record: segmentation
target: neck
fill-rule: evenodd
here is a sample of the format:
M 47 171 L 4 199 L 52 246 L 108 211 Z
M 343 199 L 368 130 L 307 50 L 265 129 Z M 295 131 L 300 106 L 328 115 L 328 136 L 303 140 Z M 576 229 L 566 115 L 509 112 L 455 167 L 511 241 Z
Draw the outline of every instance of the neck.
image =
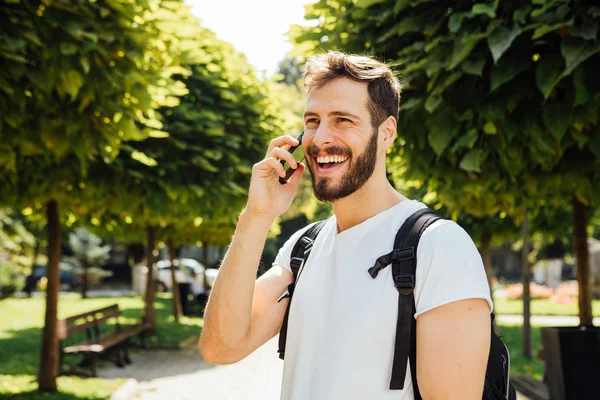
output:
M 407 199 L 403 195 L 397 192 L 390 184 L 385 177 L 385 173 L 379 175 L 376 171 L 363 187 L 347 197 L 336 201 L 332 204 L 338 227 L 338 233 L 351 228 L 380 213 L 398 204 Z

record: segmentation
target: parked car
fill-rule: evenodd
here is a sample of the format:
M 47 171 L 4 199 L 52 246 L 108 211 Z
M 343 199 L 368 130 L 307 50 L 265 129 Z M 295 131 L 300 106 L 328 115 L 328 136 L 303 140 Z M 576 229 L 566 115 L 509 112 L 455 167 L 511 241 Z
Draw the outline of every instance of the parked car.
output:
M 76 277 L 77 267 L 69 263 L 61 261 L 59 264 L 60 285 L 62 290 L 73 290 L 79 283 Z M 32 270 L 32 273 L 26 277 L 25 285 L 22 292 L 30 293 L 36 290 L 38 282 L 43 278 L 47 276 L 46 265 L 35 265 Z
M 197 273 L 196 280 L 207 293 L 213 285 L 215 273 L 210 269 L 205 269 L 204 265 L 193 259 L 187 258 L 181 258 L 174 261 L 176 269 L 175 274 L 175 278 L 178 283 L 187 283 L 191 278 L 193 270 Z M 170 268 L 171 264 L 170 260 L 161 260 L 156 263 L 156 278 L 158 291 L 170 291 L 172 287 L 172 282 Z M 207 278 L 208 288 L 205 284 L 205 273 Z

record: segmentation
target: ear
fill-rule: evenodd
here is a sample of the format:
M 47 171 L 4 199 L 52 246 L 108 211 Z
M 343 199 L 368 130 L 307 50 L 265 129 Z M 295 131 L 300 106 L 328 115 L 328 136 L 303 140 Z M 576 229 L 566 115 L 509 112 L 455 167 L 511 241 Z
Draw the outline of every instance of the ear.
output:
M 396 137 L 397 121 L 393 116 L 389 116 L 379 127 L 379 134 L 382 139 L 383 145 L 382 147 L 386 150 L 390 147 L 394 141 Z

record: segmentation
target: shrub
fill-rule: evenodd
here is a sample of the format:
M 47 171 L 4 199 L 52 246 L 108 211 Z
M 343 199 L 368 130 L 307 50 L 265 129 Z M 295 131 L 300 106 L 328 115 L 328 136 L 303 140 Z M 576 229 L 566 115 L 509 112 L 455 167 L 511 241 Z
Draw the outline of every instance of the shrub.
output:
M 8 297 L 12 295 L 21 289 L 24 285 L 25 276 L 24 276 L 21 265 L 15 263 L 6 261 L 2 261 L 0 264 L 0 299 Z
M 548 299 L 553 295 L 554 291 L 550 288 L 543 285 L 539 285 L 532 282 L 530 284 L 530 291 L 531 299 Z M 521 283 L 511 285 L 506 288 L 507 299 L 512 300 L 522 299 L 523 291 L 523 287 Z

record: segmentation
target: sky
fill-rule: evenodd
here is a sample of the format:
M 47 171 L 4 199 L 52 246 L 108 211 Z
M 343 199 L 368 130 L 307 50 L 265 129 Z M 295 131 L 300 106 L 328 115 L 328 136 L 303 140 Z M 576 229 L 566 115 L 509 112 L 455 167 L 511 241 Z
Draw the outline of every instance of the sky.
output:
M 245 53 L 250 63 L 259 70 L 266 70 L 269 76 L 275 73 L 278 63 L 292 47 L 285 35 L 291 24 L 303 24 L 304 10 L 303 6 L 311 0 L 185 0 L 186 3 L 192 6 L 192 13 L 202 20 L 202 25 L 216 33 L 217 37 L 231 43 L 239 51 Z

